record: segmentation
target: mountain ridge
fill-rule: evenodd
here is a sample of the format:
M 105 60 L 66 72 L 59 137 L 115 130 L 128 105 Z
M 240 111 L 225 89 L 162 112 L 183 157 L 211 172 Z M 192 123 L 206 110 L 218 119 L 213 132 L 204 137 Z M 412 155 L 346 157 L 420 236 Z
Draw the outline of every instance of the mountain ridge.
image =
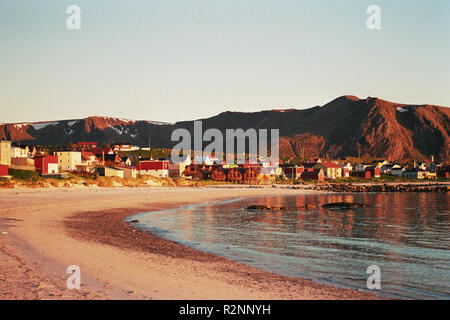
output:
M 392 160 L 404 158 L 419 158 L 424 159 L 433 156 L 442 160 L 449 160 L 450 132 L 450 108 L 426 104 L 415 105 L 392 102 L 373 97 L 363 99 L 350 95 L 337 98 L 323 105 L 304 109 L 277 109 L 254 112 L 239 112 L 227 111 L 202 120 L 203 131 L 214 127 L 224 132 L 228 128 L 280 129 L 280 155 L 291 158 L 298 157 L 326 157 L 333 158 L 350 156 L 361 157 L 368 156 L 386 158 Z M 177 142 L 170 142 L 171 132 L 178 128 L 186 128 L 193 134 L 193 121 L 181 121 L 174 124 L 156 121 L 134 120 L 110 117 L 93 116 L 81 119 L 0 124 L 0 138 L 31 145 L 44 144 L 64 144 L 81 141 L 96 141 L 100 143 L 128 142 L 141 146 L 147 146 L 149 137 L 153 147 L 173 147 Z

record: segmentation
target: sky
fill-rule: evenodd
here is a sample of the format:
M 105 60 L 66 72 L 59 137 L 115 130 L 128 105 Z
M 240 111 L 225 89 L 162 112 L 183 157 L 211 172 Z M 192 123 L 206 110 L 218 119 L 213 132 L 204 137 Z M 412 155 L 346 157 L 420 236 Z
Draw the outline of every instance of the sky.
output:
M 71 119 L 96 115 L 134 119 L 172 122 L 205 118 L 227 111 L 255 111 L 285 108 L 301 109 L 324 104 L 342 95 L 355 95 L 361 98 L 377 97 L 394 102 L 450 106 L 450 1 L 388 0 L 147 0 L 1 0 L 0 5 L 0 123 Z M 66 8 L 75 4 L 81 9 L 81 30 L 68 30 Z M 366 11 L 369 5 L 380 6 L 381 30 L 369 30 L 365 24 L 369 16 Z

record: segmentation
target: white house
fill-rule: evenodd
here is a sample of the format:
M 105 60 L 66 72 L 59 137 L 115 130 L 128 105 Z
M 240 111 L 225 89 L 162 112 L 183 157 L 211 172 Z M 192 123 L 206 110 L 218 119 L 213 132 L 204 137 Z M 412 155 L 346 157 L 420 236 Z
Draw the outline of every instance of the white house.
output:
M 73 171 L 75 171 L 77 167 L 81 165 L 82 164 L 81 153 L 82 152 L 74 151 L 58 151 L 54 154 L 58 156 L 58 166 L 60 170 Z
M 12 157 L 15 158 L 29 158 L 30 156 L 29 148 L 28 147 L 24 148 L 16 147 L 11 147 Z
M 372 165 L 370 164 L 361 163 L 357 164 L 354 168 L 354 171 L 357 172 L 365 172 L 366 168 Z

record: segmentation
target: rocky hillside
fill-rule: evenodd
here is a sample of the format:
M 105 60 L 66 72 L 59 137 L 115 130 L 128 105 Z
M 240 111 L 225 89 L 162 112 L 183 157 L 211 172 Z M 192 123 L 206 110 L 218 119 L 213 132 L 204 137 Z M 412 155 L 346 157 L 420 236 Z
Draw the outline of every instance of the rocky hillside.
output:
M 433 155 L 442 160 L 449 160 L 450 108 L 431 105 L 409 105 L 390 102 L 376 98 L 359 99 L 353 96 L 342 96 L 322 106 L 299 110 L 294 109 L 265 111 L 251 113 L 233 112 L 225 112 L 211 118 L 203 119 L 203 130 L 210 128 L 217 128 L 223 132 L 228 128 L 280 129 L 280 154 L 289 157 L 328 157 L 333 158 L 349 156 L 363 156 L 384 157 L 392 160 L 406 158 L 426 159 Z M 84 119 L 49 122 L 5 124 L 0 125 L 0 138 L 32 144 L 63 144 L 80 141 L 96 141 L 101 143 L 127 142 L 146 147 L 150 137 L 152 147 L 171 147 L 174 143 L 170 142 L 171 132 L 177 128 L 185 128 L 193 132 L 193 121 L 172 124 L 149 121 L 135 121 L 122 119 L 101 117 L 90 117 Z

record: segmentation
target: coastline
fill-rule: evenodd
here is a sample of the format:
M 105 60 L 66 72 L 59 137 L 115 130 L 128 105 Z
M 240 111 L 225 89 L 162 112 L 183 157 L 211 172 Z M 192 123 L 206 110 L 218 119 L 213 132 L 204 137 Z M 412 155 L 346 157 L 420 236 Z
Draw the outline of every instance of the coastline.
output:
M 285 277 L 260 270 L 211 254 L 195 250 L 139 230 L 122 220 L 127 216 L 142 212 L 178 207 L 189 204 L 243 197 L 315 193 L 318 191 L 270 188 L 215 187 L 197 188 L 84 188 L 56 189 L 50 193 L 43 190 L 0 190 L 0 201 L 6 204 L 0 211 L 0 231 L 8 233 L 0 236 L 0 256 L 10 257 L 0 264 L 4 280 L 0 279 L 0 299 L 207 299 L 378 299 L 376 294 L 315 283 L 309 280 Z M 81 266 L 83 289 L 70 291 L 65 287 L 67 276 L 64 269 L 73 264 Z M 17 274 L 15 264 L 26 270 L 25 276 L 12 280 Z

